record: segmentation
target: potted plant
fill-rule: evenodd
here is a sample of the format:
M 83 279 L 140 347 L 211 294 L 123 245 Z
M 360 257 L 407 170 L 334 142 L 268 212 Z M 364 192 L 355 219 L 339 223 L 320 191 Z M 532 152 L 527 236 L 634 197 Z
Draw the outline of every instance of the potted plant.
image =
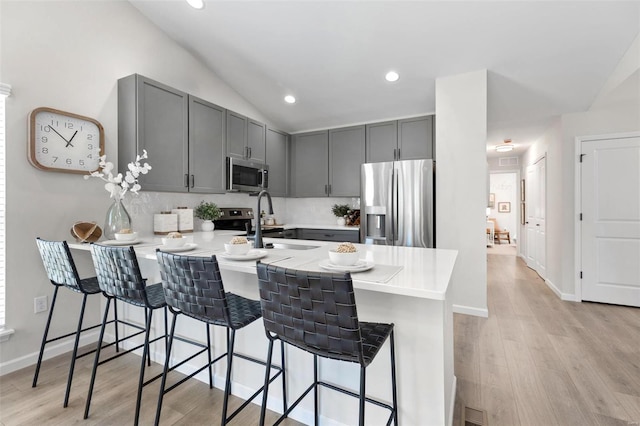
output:
M 201 228 L 204 231 L 214 231 L 214 225 L 213 221 L 220 217 L 222 212 L 216 204 L 212 202 L 206 202 L 202 201 L 194 210 L 194 215 L 198 218 L 203 220 Z
M 337 221 L 338 225 L 343 226 L 346 224 L 345 216 L 349 213 L 351 207 L 347 204 L 334 204 L 332 207 L 332 213 L 338 218 Z

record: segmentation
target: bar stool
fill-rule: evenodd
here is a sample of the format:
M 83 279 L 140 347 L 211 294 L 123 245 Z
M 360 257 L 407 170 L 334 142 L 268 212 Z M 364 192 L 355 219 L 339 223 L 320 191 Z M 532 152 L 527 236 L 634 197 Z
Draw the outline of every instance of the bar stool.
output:
M 257 267 L 262 315 L 266 334 L 270 342 L 267 363 L 271 361 L 274 340 L 278 339 L 314 355 L 314 381 L 274 424 L 279 424 L 313 388 L 314 392 L 314 406 L 315 424 L 318 425 L 319 385 L 359 398 L 359 426 L 365 426 L 365 401 L 390 410 L 387 424 L 398 425 L 398 419 L 393 324 L 362 322 L 358 320 L 352 281 L 349 273 L 324 273 L 300 271 L 265 264 L 258 262 Z M 390 343 L 391 364 L 392 406 L 365 396 L 366 368 L 373 360 L 381 347 L 388 338 Z M 320 381 L 318 377 L 318 356 L 332 359 L 358 363 L 360 367 L 360 389 L 358 394 L 348 389 Z M 259 425 L 264 425 L 265 412 L 269 381 L 267 376 Z
M 155 425 L 159 425 L 164 395 L 186 380 L 208 367 L 211 387 L 211 365 L 223 358 L 227 357 L 227 367 L 221 425 L 227 424 L 263 390 L 264 386 L 259 389 L 229 416 L 227 417 L 228 401 L 231 390 L 231 378 L 232 364 L 234 356 L 266 366 L 266 382 L 271 383 L 281 374 L 284 398 L 283 411 L 286 411 L 286 382 L 283 368 L 271 364 L 271 359 L 267 362 L 245 355 L 234 352 L 235 332 L 260 318 L 260 302 L 248 299 L 225 291 L 216 256 L 209 258 L 177 255 L 157 250 L 156 253 L 160 269 L 165 298 L 173 317 L 170 330 L 167 353 L 156 413 Z M 169 388 L 165 389 L 171 350 L 177 318 L 181 314 L 206 323 L 207 343 L 209 347 L 209 360 L 207 364 Z M 210 339 L 209 328 L 211 324 L 225 327 L 227 334 L 227 351 L 211 362 Z M 284 366 L 284 345 L 282 345 L 282 362 Z M 271 377 L 271 368 L 278 372 Z
M 97 275 L 97 279 L 100 289 L 107 298 L 107 302 L 95 357 L 85 409 L 84 418 L 88 419 L 93 390 L 98 366 L 142 347 L 143 351 L 139 376 L 134 422 L 135 426 L 139 422 L 142 388 L 162 376 L 160 373 L 144 382 L 145 362 L 150 366 L 149 344 L 158 340 L 167 338 L 167 309 L 161 284 L 146 285 L 146 280 L 141 275 L 136 255 L 133 247 L 123 247 L 105 246 L 91 243 L 91 252 Z M 117 300 L 136 306 L 145 308 L 145 327 L 130 323 L 126 324 L 140 331 L 130 335 L 120 341 L 145 333 L 144 343 L 128 350 L 112 356 L 104 360 L 100 360 L 100 348 L 103 341 L 106 322 L 111 302 L 115 305 Z M 150 335 L 153 311 L 157 309 L 164 309 L 164 334 L 150 340 Z
M 88 296 L 101 293 L 96 277 L 80 278 L 74 261 L 66 241 L 48 241 L 37 237 L 36 241 L 47 275 L 54 289 L 51 305 L 42 340 L 32 386 L 36 388 L 44 351 L 47 344 L 67 337 L 75 335 L 63 406 L 67 408 L 69 399 L 75 365 L 76 360 L 95 352 L 96 349 L 77 355 L 81 333 L 98 327 L 102 324 L 97 324 L 86 328 L 82 328 L 87 298 Z M 58 291 L 62 286 L 72 291 L 83 294 L 82 302 L 76 331 L 56 337 L 48 339 L 49 330 L 56 303 Z M 115 345 L 118 352 L 118 326 L 117 311 L 114 311 L 114 319 L 107 322 L 114 324 L 116 340 L 106 346 Z

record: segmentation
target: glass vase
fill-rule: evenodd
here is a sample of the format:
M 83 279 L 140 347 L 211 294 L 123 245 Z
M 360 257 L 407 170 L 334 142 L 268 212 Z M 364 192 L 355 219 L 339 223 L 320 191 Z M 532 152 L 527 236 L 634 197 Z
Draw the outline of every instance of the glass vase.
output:
M 115 199 L 107 211 L 103 233 L 105 239 L 110 240 L 114 239 L 116 233 L 124 229 L 131 229 L 131 219 L 123 204 L 121 199 Z

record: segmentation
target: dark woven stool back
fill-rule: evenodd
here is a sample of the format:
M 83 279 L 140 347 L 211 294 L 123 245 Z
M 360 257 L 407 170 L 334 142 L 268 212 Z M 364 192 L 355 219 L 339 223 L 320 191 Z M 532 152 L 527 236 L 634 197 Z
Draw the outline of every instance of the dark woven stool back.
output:
M 36 241 L 47 275 L 53 285 L 63 285 L 75 291 L 82 292 L 81 284 L 77 270 L 66 241 L 48 241 L 37 238 Z
M 169 306 L 189 316 L 215 324 L 237 328 L 232 320 L 218 264 L 215 257 L 208 258 L 200 257 L 183 256 L 156 251 L 166 301 Z
M 300 271 L 259 263 L 257 264 L 263 321 L 269 338 L 276 337 L 288 343 L 315 354 L 330 358 L 354 362 L 364 365 L 363 349 L 352 281 L 349 273 L 336 274 Z
M 135 252 L 132 247 L 120 247 L 104 246 L 96 244 L 91 244 L 91 251 L 94 265 L 97 275 L 99 285 L 102 291 L 119 299 L 138 306 L 150 306 L 145 289 L 146 280 L 142 278 Z

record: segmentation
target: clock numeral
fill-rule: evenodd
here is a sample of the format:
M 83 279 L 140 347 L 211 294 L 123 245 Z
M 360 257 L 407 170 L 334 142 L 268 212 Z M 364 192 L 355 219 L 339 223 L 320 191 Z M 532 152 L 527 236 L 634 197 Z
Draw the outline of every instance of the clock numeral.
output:
M 55 127 L 58 127 L 59 126 L 59 122 L 56 120 L 51 120 L 51 125 L 55 125 Z
M 87 136 L 87 140 L 89 141 L 93 140 L 93 136 L 92 134 L 88 134 Z
M 79 165 L 84 166 L 85 164 L 84 160 L 79 160 Z
M 50 132 L 51 130 L 50 126 L 49 125 L 43 126 L 41 124 L 40 128 L 45 132 Z
M 87 148 L 90 150 L 93 150 L 93 144 L 88 144 Z
M 69 122 L 67 123 L 65 123 L 65 127 L 69 129 L 73 129 L 74 128 L 74 124 Z
M 59 157 L 55 156 L 54 155 L 53 160 L 54 163 L 57 162 L 57 161 Z
M 88 154 L 87 157 L 87 158 L 92 159 L 92 157 L 93 159 L 92 154 Z
M 72 164 L 72 160 L 71 158 L 67 158 L 65 162 L 66 162 L 66 164 L 70 165 Z
M 49 152 L 48 148 L 44 147 L 43 147 L 41 152 L 44 154 L 48 154 L 48 150 Z
M 48 142 L 48 138 L 44 136 L 41 138 L 41 140 L 43 143 L 47 143 Z

